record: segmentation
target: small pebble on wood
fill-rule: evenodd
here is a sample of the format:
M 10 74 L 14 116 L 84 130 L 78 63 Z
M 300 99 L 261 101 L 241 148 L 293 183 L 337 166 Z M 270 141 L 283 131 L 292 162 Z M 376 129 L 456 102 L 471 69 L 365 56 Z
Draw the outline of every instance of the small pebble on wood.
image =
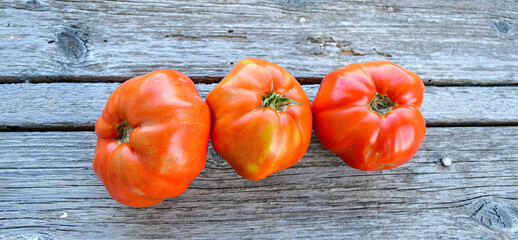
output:
M 452 165 L 452 161 L 451 158 L 447 157 L 443 157 L 445 158 L 442 158 L 441 162 L 443 166 L 448 167 Z
M 58 218 L 67 218 L 68 216 L 67 212 L 59 212 L 58 216 L 60 217 Z

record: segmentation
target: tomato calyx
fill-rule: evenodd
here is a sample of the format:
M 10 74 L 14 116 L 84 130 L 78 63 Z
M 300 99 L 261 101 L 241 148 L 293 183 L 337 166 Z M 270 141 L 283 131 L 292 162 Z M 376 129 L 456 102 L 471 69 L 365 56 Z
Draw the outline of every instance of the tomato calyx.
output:
M 288 105 L 293 104 L 303 105 L 289 98 L 284 97 L 287 93 L 283 95 L 278 94 L 272 91 L 268 96 L 262 98 L 262 106 L 260 107 L 269 107 L 274 109 L 279 112 L 280 111 L 285 112 Z
M 397 105 L 398 104 L 394 102 L 390 100 L 390 99 L 387 95 L 383 94 L 376 93 L 375 97 L 372 99 L 369 105 L 371 111 L 379 113 L 383 118 L 387 113 L 391 112 L 393 107 Z
M 126 120 L 122 119 L 122 122 L 117 127 L 118 136 L 114 139 L 117 140 L 119 145 L 121 144 L 129 141 L 129 136 L 131 132 L 133 129 L 128 123 Z

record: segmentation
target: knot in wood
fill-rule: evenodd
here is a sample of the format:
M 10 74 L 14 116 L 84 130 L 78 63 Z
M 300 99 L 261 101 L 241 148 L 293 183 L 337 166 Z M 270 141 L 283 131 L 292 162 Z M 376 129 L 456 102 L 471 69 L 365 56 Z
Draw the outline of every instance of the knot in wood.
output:
M 474 211 L 472 217 L 479 221 L 485 225 L 490 228 L 497 229 L 502 231 L 511 232 L 516 232 L 518 229 L 518 209 L 516 205 L 512 202 L 508 200 L 497 201 L 491 200 L 482 200 L 477 202 L 473 205 Z
M 63 56 L 64 56 L 69 60 L 73 62 L 80 62 L 84 60 L 86 56 L 87 50 L 85 41 L 80 38 L 77 33 L 69 30 L 65 30 L 57 34 L 57 45 L 59 49 Z
M 513 25 L 512 24 L 512 23 L 506 20 L 498 20 L 493 22 L 497 30 L 502 33 L 507 34 L 511 29 Z
M 26 2 L 25 5 L 28 8 L 37 8 L 41 7 L 41 2 L 37 0 L 30 0 Z

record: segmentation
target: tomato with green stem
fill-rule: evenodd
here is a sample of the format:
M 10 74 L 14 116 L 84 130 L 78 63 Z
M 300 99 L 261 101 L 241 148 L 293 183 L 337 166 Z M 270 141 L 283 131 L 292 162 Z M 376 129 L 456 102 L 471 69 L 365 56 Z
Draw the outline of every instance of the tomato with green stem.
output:
M 212 146 L 233 168 L 242 177 L 253 180 L 260 180 L 274 173 L 290 167 L 303 157 L 308 147 L 311 136 L 312 122 L 311 107 L 310 102 L 301 86 L 292 75 L 279 66 L 265 60 L 248 58 L 238 62 L 234 68 L 208 95 L 206 101 L 211 111 L 212 123 L 211 138 Z
M 120 85 L 110 96 L 104 109 L 95 126 L 95 130 L 98 138 L 93 164 L 93 168 L 98 177 L 102 181 L 110 195 L 121 204 L 137 207 L 143 207 L 157 204 L 168 198 L 174 197 L 184 192 L 192 181 L 200 174 L 205 165 L 207 148 L 210 132 L 210 112 L 208 107 L 199 95 L 194 84 L 186 75 L 174 70 L 162 69 L 129 80 Z
M 352 64 L 331 73 L 324 78 L 312 105 L 314 120 L 314 132 L 324 147 L 334 152 L 346 163 L 354 168 L 366 171 L 391 169 L 406 163 L 415 155 L 424 139 L 426 130 L 425 120 L 419 110 L 423 100 L 424 90 L 424 85 L 419 76 L 388 61 L 377 61 L 364 63 Z

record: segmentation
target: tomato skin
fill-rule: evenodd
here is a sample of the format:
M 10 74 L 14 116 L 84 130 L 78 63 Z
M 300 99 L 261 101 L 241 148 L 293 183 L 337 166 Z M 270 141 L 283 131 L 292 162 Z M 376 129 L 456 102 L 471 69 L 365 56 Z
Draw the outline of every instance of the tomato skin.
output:
M 120 85 L 109 98 L 105 108 L 96 123 L 95 130 L 98 138 L 93 163 L 93 168 L 98 177 L 102 181 L 110 195 L 117 201 L 122 204 L 135 207 L 143 207 L 157 204 L 168 198 L 177 196 L 184 192 L 192 181 L 199 175 L 205 166 L 208 141 L 210 134 L 210 112 L 208 107 L 199 95 L 194 84 L 186 75 L 174 70 L 162 69 L 129 80 Z M 118 135 L 117 127 L 123 124 L 124 119 L 133 129 L 129 136 L 129 141 L 120 144 L 116 139 Z
M 265 60 L 248 58 L 238 62 L 234 68 L 208 95 L 206 101 L 211 111 L 212 122 L 211 141 L 213 147 L 233 168 L 240 176 L 252 180 L 260 180 L 274 173 L 290 167 L 303 157 L 309 145 L 311 134 L 312 124 L 311 105 L 301 86 L 292 75 L 279 66 Z M 278 111 L 270 107 L 262 107 L 263 99 L 272 93 L 273 86 L 273 92 L 295 101 L 302 105 L 289 104 L 284 111 Z
M 365 171 L 376 170 L 384 170 L 397 167 L 407 162 L 415 155 L 424 139 L 426 130 L 425 120 L 419 110 L 424 94 L 424 85 L 419 76 L 388 61 L 376 61 L 366 63 L 352 64 L 331 73 L 324 78 L 317 94 L 312 104 L 314 123 L 313 128 L 317 137 L 325 148 L 336 153 L 341 159 L 351 167 Z M 371 109 L 370 102 L 377 94 L 385 95 L 393 102 L 397 104 L 392 110 L 383 116 Z

